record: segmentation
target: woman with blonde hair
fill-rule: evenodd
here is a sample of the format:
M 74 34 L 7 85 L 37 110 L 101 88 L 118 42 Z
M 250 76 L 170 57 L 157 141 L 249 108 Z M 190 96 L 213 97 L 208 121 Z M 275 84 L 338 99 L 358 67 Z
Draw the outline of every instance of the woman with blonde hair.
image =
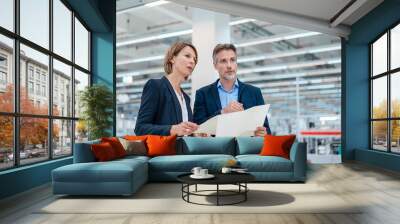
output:
M 184 42 L 177 42 L 170 47 L 167 52 L 164 59 L 164 70 L 166 75 L 159 79 L 150 79 L 145 85 L 143 89 L 140 107 L 135 128 L 135 135 L 142 135 L 152 134 L 156 135 L 175 135 L 182 136 L 191 134 L 199 128 L 197 124 L 193 123 L 193 116 L 190 104 L 190 99 L 180 86 L 192 73 L 197 63 L 197 50 L 192 44 Z

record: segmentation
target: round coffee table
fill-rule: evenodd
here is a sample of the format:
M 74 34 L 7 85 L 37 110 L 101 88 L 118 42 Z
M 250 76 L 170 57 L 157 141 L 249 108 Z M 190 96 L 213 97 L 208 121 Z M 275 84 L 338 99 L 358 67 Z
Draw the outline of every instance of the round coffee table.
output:
M 249 190 L 246 184 L 255 180 L 255 178 L 253 175 L 246 173 L 231 173 L 225 174 L 219 173 L 213 174 L 215 177 L 211 179 L 194 179 L 190 177 L 191 173 L 187 174 L 178 175 L 177 180 L 182 183 L 182 199 L 187 202 L 190 203 L 202 205 L 217 205 L 217 206 L 238 204 L 247 200 L 247 193 Z M 194 202 L 190 200 L 190 196 L 216 197 L 216 204 L 206 204 Z M 231 197 L 234 196 L 240 196 L 239 200 L 229 203 L 221 203 L 221 197 Z M 215 185 L 217 189 L 213 190 L 198 190 L 196 186 L 200 184 L 201 185 Z M 228 190 L 220 189 L 220 185 L 234 185 L 238 186 L 237 190 Z M 190 191 L 190 186 L 195 185 L 195 191 Z M 215 194 L 205 194 L 210 192 L 215 192 Z

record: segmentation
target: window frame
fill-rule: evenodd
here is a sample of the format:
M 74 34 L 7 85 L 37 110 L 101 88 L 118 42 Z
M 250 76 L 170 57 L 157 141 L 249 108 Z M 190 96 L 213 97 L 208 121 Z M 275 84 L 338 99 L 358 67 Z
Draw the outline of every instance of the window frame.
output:
M 63 158 L 72 156 L 74 151 L 75 135 L 75 124 L 80 118 L 75 116 L 75 110 L 72 106 L 70 115 L 62 116 L 53 115 L 53 59 L 72 67 L 71 68 L 71 90 L 72 95 L 71 104 L 74 105 L 75 101 L 75 91 L 74 87 L 75 77 L 75 68 L 89 76 L 89 81 L 88 86 L 92 86 L 91 51 L 91 43 L 92 31 L 78 14 L 72 8 L 65 0 L 59 0 L 67 9 L 71 11 L 71 17 L 69 22 L 71 23 L 71 59 L 67 59 L 53 51 L 53 31 L 54 33 L 53 25 L 54 21 L 53 12 L 53 0 L 48 0 L 49 4 L 49 48 L 47 49 L 25 38 L 20 35 L 20 0 L 13 0 L 14 19 L 14 30 L 12 31 L 0 26 L 0 35 L 12 39 L 13 43 L 13 62 L 12 66 L 9 70 L 14 79 L 14 108 L 13 112 L 0 112 L 0 116 L 11 116 L 13 120 L 13 149 L 14 157 L 13 166 L 0 168 L 0 172 L 21 167 L 45 162 L 50 160 Z M 22 44 L 48 56 L 49 61 L 48 66 L 48 75 L 45 89 L 45 93 L 48 98 L 48 111 L 46 115 L 20 113 L 20 87 L 21 83 L 20 76 L 21 65 L 20 46 Z M 38 162 L 34 162 L 21 164 L 20 151 L 20 118 L 43 118 L 47 119 L 48 125 L 47 145 L 48 155 Z M 65 120 L 71 122 L 71 153 L 67 155 L 53 157 L 53 123 L 57 120 Z M 75 17 L 81 23 L 88 32 L 88 70 L 75 63 L 75 28 L 74 21 Z M 37 70 L 33 66 L 33 79 L 31 79 L 30 72 L 30 66 L 27 62 L 26 82 L 31 81 L 35 84 L 39 82 L 42 89 L 42 70 L 39 74 L 39 80 L 35 79 Z M 39 96 L 43 97 L 41 90 Z
M 391 69 L 391 32 L 393 28 L 400 25 L 400 21 L 397 21 L 374 39 L 368 44 L 369 50 L 369 150 L 384 152 L 394 154 L 400 154 L 400 152 L 396 152 L 392 151 L 392 134 L 391 136 L 392 128 L 392 121 L 400 121 L 400 117 L 392 117 L 392 113 L 391 109 L 392 105 L 391 94 L 391 77 L 400 71 L 400 67 Z M 382 77 L 386 77 L 387 95 L 387 103 L 386 107 L 387 112 L 385 118 L 373 118 L 373 81 L 377 79 Z M 374 75 L 373 72 L 373 44 L 383 36 L 383 35 L 387 34 L 387 64 L 386 71 L 382 73 Z M 374 148 L 373 123 L 377 121 L 387 121 L 387 126 L 386 151 L 381 150 Z

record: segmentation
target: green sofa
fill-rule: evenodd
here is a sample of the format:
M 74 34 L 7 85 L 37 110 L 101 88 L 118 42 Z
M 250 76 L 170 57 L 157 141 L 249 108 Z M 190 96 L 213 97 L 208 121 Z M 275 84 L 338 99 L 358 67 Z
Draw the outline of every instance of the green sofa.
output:
M 177 139 L 177 155 L 152 157 L 140 156 L 129 156 L 121 159 L 105 162 L 96 162 L 89 145 L 99 142 L 95 141 L 75 144 L 74 163 L 66 166 L 60 167 L 52 171 L 53 194 L 84 195 L 132 195 L 143 185 L 149 181 L 155 182 L 168 181 L 176 181 L 176 177 L 181 174 L 190 172 L 192 168 L 198 166 L 209 169 L 210 172 L 219 172 L 228 160 L 235 159 L 242 168 L 247 168 L 249 172 L 255 176 L 257 182 L 306 182 L 306 143 L 295 143 L 291 146 L 290 159 L 273 156 L 258 156 L 263 144 L 263 138 L 257 137 L 239 137 L 235 138 L 229 137 L 203 138 L 191 137 L 185 137 Z

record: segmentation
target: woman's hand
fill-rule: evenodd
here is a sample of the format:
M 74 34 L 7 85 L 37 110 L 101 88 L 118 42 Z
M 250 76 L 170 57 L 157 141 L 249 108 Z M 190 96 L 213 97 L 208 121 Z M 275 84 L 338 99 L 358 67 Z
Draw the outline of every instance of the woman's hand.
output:
M 264 127 L 257 127 L 255 131 L 254 132 L 254 136 L 262 137 L 266 135 L 267 133 L 266 128 Z
M 176 125 L 172 125 L 171 129 L 170 130 L 170 134 L 173 135 L 183 136 L 184 135 L 189 135 L 191 134 L 198 129 L 198 125 L 192 122 L 181 122 L 181 123 Z

